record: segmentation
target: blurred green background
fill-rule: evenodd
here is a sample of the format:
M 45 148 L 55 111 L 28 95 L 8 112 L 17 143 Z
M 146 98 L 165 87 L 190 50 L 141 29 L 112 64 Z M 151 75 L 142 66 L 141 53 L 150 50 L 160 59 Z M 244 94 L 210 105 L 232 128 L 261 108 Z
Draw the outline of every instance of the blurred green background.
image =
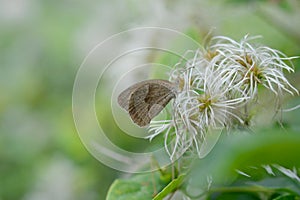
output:
M 77 70 L 87 53 L 97 44 L 113 34 L 132 28 L 144 26 L 156 26 L 170 28 L 187 33 L 200 40 L 214 27 L 214 34 L 222 34 L 238 40 L 247 34 L 264 36 L 262 42 L 270 47 L 278 49 L 289 56 L 300 55 L 300 4 L 298 0 L 274 1 L 226 1 L 192 0 L 188 1 L 170 0 L 151 0 L 101 1 L 91 0 L 87 1 L 71 0 L 54 1 L 22 0 L 0 0 L 0 158 L 0 200 L 13 199 L 35 200 L 42 199 L 54 199 L 58 200 L 79 199 L 92 200 L 105 198 L 109 186 L 121 173 L 103 165 L 91 156 L 86 150 L 80 141 L 75 128 L 72 116 L 72 89 Z M 288 76 L 290 81 L 300 89 L 299 73 L 300 63 L 299 59 L 294 62 L 296 69 L 296 73 Z M 299 131 L 299 124 L 298 115 L 288 118 L 293 125 L 295 132 Z M 112 134 L 120 134 L 117 129 L 113 129 Z M 101 112 L 101 117 L 112 114 Z M 294 104 L 299 101 L 295 97 Z M 128 143 L 124 139 L 123 146 Z

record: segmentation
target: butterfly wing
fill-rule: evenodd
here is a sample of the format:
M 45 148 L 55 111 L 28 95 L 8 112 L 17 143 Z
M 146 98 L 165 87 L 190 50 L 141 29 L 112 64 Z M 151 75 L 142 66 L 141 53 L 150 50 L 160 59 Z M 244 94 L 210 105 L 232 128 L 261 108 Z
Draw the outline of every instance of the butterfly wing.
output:
M 121 107 L 128 111 L 132 120 L 138 125 L 142 127 L 148 125 L 153 118 L 160 113 L 163 108 L 168 104 L 171 99 L 175 97 L 174 90 L 174 86 L 171 82 L 163 80 L 147 80 L 149 81 L 144 81 L 136 84 L 130 87 L 124 91 L 119 95 L 118 101 Z
M 122 92 L 120 94 L 118 97 L 118 104 L 124 109 L 128 112 L 130 99 L 131 95 L 140 87 L 142 86 L 138 83 L 128 88 Z

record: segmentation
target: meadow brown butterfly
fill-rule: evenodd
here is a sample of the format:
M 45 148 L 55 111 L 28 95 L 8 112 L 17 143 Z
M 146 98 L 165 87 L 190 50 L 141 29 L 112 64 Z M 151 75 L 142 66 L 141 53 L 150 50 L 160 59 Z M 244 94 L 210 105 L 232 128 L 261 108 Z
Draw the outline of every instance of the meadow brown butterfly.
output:
M 149 124 L 152 119 L 160 113 L 169 102 L 173 98 L 175 98 L 175 85 L 171 82 L 166 80 L 156 79 L 148 80 L 137 83 L 131 86 L 122 92 L 118 97 L 118 102 L 120 106 L 128 112 L 133 122 L 137 124 L 138 126 L 143 127 Z

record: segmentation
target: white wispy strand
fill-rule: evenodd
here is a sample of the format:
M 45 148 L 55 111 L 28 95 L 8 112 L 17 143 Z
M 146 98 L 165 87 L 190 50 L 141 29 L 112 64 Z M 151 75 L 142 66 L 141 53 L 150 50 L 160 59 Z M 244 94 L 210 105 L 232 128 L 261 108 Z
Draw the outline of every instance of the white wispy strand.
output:
M 171 108 L 172 117 L 168 120 L 153 121 L 150 123 L 149 130 L 151 134 L 148 138 L 151 140 L 161 133 L 165 133 L 165 147 L 167 152 L 172 160 L 178 158 L 187 150 L 194 150 L 200 155 L 201 146 L 205 140 L 209 130 L 226 128 L 229 129 L 233 127 L 238 123 L 242 125 L 248 124 L 248 119 L 244 119 L 249 113 L 244 113 L 250 101 L 256 101 L 258 93 L 258 86 L 262 85 L 267 89 L 273 92 L 278 102 L 279 102 L 284 91 L 292 95 L 299 94 L 298 90 L 292 86 L 284 75 L 284 71 L 290 72 L 294 72 L 293 66 L 291 60 L 299 57 L 288 57 L 280 51 L 264 46 L 257 46 L 250 44 L 250 41 L 261 37 L 257 36 L 251 37 L 247 35 L 239 42 L 224 36 L 213 37 L 210 46 L 194 51 L 189 50 L 184 55 L 180 62 L 176 64 L 170 74 L 170 81 L 177 85 L 177 90 L 176 97 L 173 101 Z M 287 60 L 291 65 L 286 64 Z
M 299 94 L 297 89 L 293 87 L 285 77 L 283 71 L 284 69 L 288 72 L 294 72 L 293 68 L 285 63 L 284 61 L 290 61 L 298 57 L 288 57 L 280 51 L 264 46 L 255 47 L 248 42 L 251 40 L 259 38 L 246 36 L 239 43 L 229 38 L 223 36 L 213 37 L 212 41 L 216 43 L 211 46 L 211 49 L 217 52 L 225 58 L 220 66 L 230 75 L 233 73 L 240 74 L 236 80 L 237 83 L 246 85 L 248 81 L 248 92 L 251 97 L 257 94 L 257 88 L 258 84 L 261 84 L 272 91 L 275 95 L 282 95 L 282 90 L 283 90 L 293 95 L 295 94 Z
M 293 169 L 289 169 L 279 165 L 272 165 L 276 168 L 282 173 L 290 178 L 295 180 L 300 183 L 300 178 L 297 173 L 297 169 L 294 167 Z

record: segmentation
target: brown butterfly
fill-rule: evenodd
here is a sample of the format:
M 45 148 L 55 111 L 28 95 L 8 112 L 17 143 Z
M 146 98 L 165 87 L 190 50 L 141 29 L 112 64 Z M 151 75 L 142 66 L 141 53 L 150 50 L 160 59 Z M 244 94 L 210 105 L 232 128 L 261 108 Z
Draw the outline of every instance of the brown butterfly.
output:
M 125 90 L 119 95 L 118 100 L 119 105 L 126 110 L 129 114 L 134 123 L 141 127 L 148 125 L 153 118 L 158 115 L 169 102 L 173 98 L 175 98 L 175 85 L 171 82 L 164 80 L 156 79 L 148 80 L 137 83 L 131 86 Z

